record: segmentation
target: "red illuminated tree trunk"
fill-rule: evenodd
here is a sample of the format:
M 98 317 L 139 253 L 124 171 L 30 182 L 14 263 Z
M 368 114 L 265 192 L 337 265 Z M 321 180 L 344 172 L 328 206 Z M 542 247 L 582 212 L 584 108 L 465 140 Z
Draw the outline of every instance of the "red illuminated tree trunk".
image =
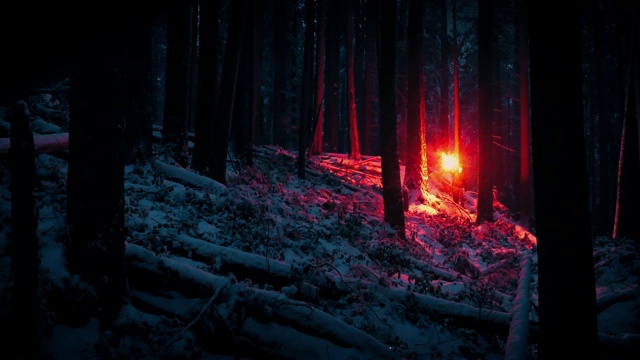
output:
M 302 83 L 301 104 L 298 151 L 297 166 L 298 164 L 298 176 L 301 180 L 305 178 L 305 166 L 306 150 L 308 143 L 310 118 L 311 120 L 313 109 L 313 97 L 312 84 L 313 62 L 314 48 L 313 50 L 314 30 L 314 4 L 313 0 L 306 0 L 305 5 L 306 17 L 304 45 L 303 74 Z
M 640 239 L 640 226 L 638 225 L 636 211 L 637 204 L 640 200 L 640 190 L 637 185 L 640 181 L 640 152 L 638 106 L 638 75 L 638 61 L 637 38 L 632 37 L 628 68 L 627 91 L 625 100 L 623 126 L 622 130 L 618 171 L 615 213 L 612 238 L 628 237 Z
M 380 109 L 381 127 L 381 157 L 383 192 L 384 214 L 385 222 L 395 228 L 403 239 L 405 235 L 405 226 L 398 154 L 398 142 L 396 125 L 395 80 L 396 6 L 396 0 L 378 0 L 379 10 L 379 23 L 378 34 L 379 44 L 378 48 Z
M 370 155 L 377 155 L 377 147 L 373 145 L 379 143 L 379 130 L 376 126 L 378 123 L 375 110 L 378 106 L 376 101 L 377 95 L 376 91 L 377 69 L 376 38 L 377 18 L 377 2 L 374 0 L 366 0 L 366 39 L 365 62 L 365 105 L 364 109 L 365 127 L 363 142 L 363 153 Z
M 182 166 L 187 166 L 189 157 L 188 148 L 188 131 L 187 120 L 190 113 L 189 109 L 191 102 L 188 96 L 190 89 L 190 83 L 191 23 L 191 6 L 190 1 L 169 2 L 169 9 L 167 31 L 167 50 L 164 110 L 163 141 L 167 146 L 172 157 Z
M 345 35 L 347 64 L 347 76 L 349 119 L 350 152 L 350 158 L 357 160 L 361 160 L 360 146 L 359 142 L 357 121 L 355 87 L 354 65 L 353 36 L 352 22 L 353 0 L 347 0 L 346 5 L 346 10 L 347 26 Z
M 313 139 L 311 147 L 311 154 L 322 154 L 323 148 L 323 109 L 322 109 L 324 94 L 324 64 L 325 42 L 325 20 L 326 4 L 325 0 L 318 0 L 317 21 L 316 55 L 316 90 L 315 97 L 314 118 L 316 122 Z
M 213 128 L 214 136 L 210 149 L 207 176 L 223 184 L 226 184 L 226 173 L 229 138 L 234 107 L 238 72 L 241 53 L 243 47 L 244 35 L 245 7 L 247 4 L 246 0 L 237 0 L 230 3 L 230 19 L 220 84 L 219 98 L 217 102 L 215 119 Z
M 453 34 L 452 43 L 453 41 L 453 82 L 454 110 L 454 152 L 457 158 L 461 161 L 460 156 L 460 116 L 459 93 L 459 62 L 458 55 L 457 32 L 456 0 L 452 0 L 453 8 L 452 12 Z
M 530 158 L 530 141 L 529 100 L 529 64 L 528 47 L 526 1 L 520 0 L 516 3 L 518 7 L 518 54 L 519 76 L 520 114 L 520 221 L 520 225 L 527 229 L 530 229 L 531 207 L 531 178 L 530 171 L 531 167 Z
M 481 0 L 478 4 L 478 125 L 479 147 L 477 216 L 476 221 L 478 224 L 486 221 L 490 222 L 494 221 L 493 214 L 492 167 L 491 165 L 492 158 L 491 154 L 492 148 L 491 120 L 492 118 L 491 86 L 492 64 L 492 0 Z
M 440 5 L 442 24 L 440 35 L 440 108 L 438 130 L 438 138 L 442 145 L 443 149 L 449 152 L 451 147 L 449 113 L 449 86 L 450 84 L 449 79 L 450 69 L 448 59 L 449 61 L 450 47 L 448 33 L 448 16 L 447 1 L 441 1 Z
M 205 171 L 207 165 L 215 113 L 217 94 L 218 72 L 218 58 L 217 54 L 219 5 L 217 0 L 213 1 L 200 1 L 200 24 L 198 84 L 198 95 L 194 146 L 191 166 L 194 170 L 201 171 Z
M 424 86 L 424 62 L 423 49 L 424 1 L 410 1 L 409 7 L 407 50 L 407 69 L 409 74 L 408 79 L 408 106 L 406 154 L 404 185 L 409 192 L 410 196 L 408 204 L 425 201 L 428 190 L 427 185 L 428 178 L 426 150 L 426 132 Z
M 530 91 L 536 232 L 538 243 L 539 321 L 538 342 L 538 359 L 587 358 L 599 359 L 594 267 L 585 161 L 581 37 L 580 13 L 573 7 L 557 7 L 552 11 L 547 11 L 553 3 L 549 1 L 530 1 L 528 5 L 528 14 L 530 53 Z

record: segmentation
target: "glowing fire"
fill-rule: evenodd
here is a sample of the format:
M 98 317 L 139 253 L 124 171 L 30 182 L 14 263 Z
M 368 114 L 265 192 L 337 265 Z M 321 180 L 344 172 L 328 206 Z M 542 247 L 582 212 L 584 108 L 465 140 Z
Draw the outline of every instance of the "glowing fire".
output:
M 442 153 L 442 167 L 444 171 L 449 172 L 453 172 L 457 171 L 461 173 L 462 169 L 459 165 L 459 161 L 457 157 L 453 154 Z

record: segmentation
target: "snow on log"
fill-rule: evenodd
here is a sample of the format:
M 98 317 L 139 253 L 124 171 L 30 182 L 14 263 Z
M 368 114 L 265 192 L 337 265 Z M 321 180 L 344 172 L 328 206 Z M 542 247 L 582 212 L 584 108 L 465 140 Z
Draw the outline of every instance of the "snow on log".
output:
M 529 327 L 530 295 L 531 261 L 531 255 L 527 253 L 522 256 L 520 275 L 512 312 L 509 333 L 505 348 L 505 359 L 510 360 L 527 359 L 527 354 Z
M 68 133 L 54 133 L 50 134 L 44 134 L 34 135 L 34 145 L 36 154 L 49 153 L 57 151 L 62 151 L 68 149 Z M 10 146 L 10 138 L 0 138 L 0 154 L 4 154 L 9 152 Z
M 465 304 L 434 297 L 432 296 L 410 292 L 400 289 L 387 289 L 387 293 L 389 297 L 415 310 L 427 313 L 434 313 L 440 316 L 449 317 L 460 324 L 461 326 L 480 327 L 484 329 L 506 334 L 508 330 L 510 318 L 510 314 L 489 309 L 478 308 Z
M 163 274 L 167 278 L 172 278 L 181 284 L 189 283 L 208 290 L 209 296 L 220 298 L 224 306 L 220 306 L 218 314 L 231 317 L 238 308 L 245 307 L 251 310 L 247 315 L 266 321 L 271 321 L 314 337 L 327 340 L 340 347 L 350 349 L 357 349 L 359 353 L 366 354 L 368 358 L 385 359 L 397 359 L 396 354 L 387 346 L 372 336 L 305 302 L 290 299 L 283 293 L 250 287 L 244 282 L 235 282 L 230 278 L 218 276 L 193 267 L 174 259 L 158 257 L 152 252 L 140 246 L 132 244 L 127 244 L 125 250 L 125 258 L 130 271 L 140 270 L 156 274 Z M 318 341 L 319 347 L 315 353 L 324 353 L 325 345 L 323 341 Z M 285 346 L 289 339 L 282 337 L 280 345 Z M 154 300 L 147 297 L 146 301 L 150 303 Z M 171 307 L 166 307 L 164 311 L 171 311 Z M 232 329 L 237 332 L 243 329 Z M 179 317 L 185 314 L 175 314 Z M 226 323 L 231 324 L 231 320 Z
M 163 173 L 168 177 L 186 184 L 207 190 L 217 194 L 224 193 L 227 191 L 227 187 L 224 185 L 212 179 L 195 173 L 191 171 L 156 160 L 152 163 L 154 170 Z

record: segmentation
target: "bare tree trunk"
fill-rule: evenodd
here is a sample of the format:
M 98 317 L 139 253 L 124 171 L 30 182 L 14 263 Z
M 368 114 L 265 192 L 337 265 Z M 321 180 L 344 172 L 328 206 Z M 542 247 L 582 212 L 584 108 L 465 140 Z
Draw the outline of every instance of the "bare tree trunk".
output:
M 409 200 L 404 209 L 411 203 L 416 201 L 420 203 L 426 200 L 428 189 L 428 175 L 426 145 L 426 127 L 424 89 L 424 57 L 423 52 L 424 34 L 424 1 L 410 1 L 409 6 L 407 53 L 407 71 L 410 75 L 407 80 L 408 84 L 407 119 L 407 131 L 406 154 L 404 185 L 409 192 Z
M 217 46 L 219 34 L 218 20 L 219 16 L 219 4 L 217 0 L 200 1 L 200 44 L 199 57 L 197 114 L 196 121 L 194 145 L 191 167 L 195 170 L 200 172 L 204 172 L 207 166 L 209 151 L 215 114 L 217 96 L 218 76 L 218 63 Z
M 588 209 L 588 196 L 584 139 L 583 84 L 581 51 L 580 14 L 574 7 L 558 8 L 552 12 L 545 12 L 551 2 L 531 1 L 528 5 L 529 23 L 532 144 L 536 230 L 538 242 L 539 324 L 538 358 L 602 358 L 599 352 L 594 267 L 590 220 Z M 557 201 L 566 197 L 570 189 L 570 198 L 565 201 Z M 561 57 L 548 55 L 562 53 Z
M 324 82 L 324 69 L 325 39 L 325 22 L 326 0 L 318 0 L 317 24 L 316 55 L 316 83 L 315 104 L 313 117 L 315 120 L 315 129 L 310 154 L 322 154 L 323 148 L 323 111 L 322 106 L 323 102 L 325 85 Z
M 314 34 L 314 4 L 313 0 L 305 0 L 305 9 L 306 13 L 304 46 L 303 73 L 301 97 L 301 107 L 299 125 L 299 135 L 297 163 L 298 167 L 298 176 L 301 180 L 305 178 L 305 167 L 306 151 L 308 143 L 309 133 L 309 125 L 313 110 L 313 97 L 312 84 L 313 62 L 314 48 L 313 50 Z
M 366 37 L 365 70 L 365 105 L 364 109 L 365 125 L 365 135 L 363 139 L 363 150 L 365 154 L 372 155 L 377 155 L 377 145 L 375 149 L 373 145 L 379 143 L 379 130 L 376 126 L 378 123 L 375 110 L 377 107 L 376 95 L 377 65 L 376 42 L 377 12 L 377 4 L 375 0 L 366 0 Z
M 346 22 L 347 26 L 345 35 L 347 64 L 347 77 L 349 117 L 350 150 L 350 158 L 357 161 L 361 160 L 360 146 L 358 132 L 358 126 L 356 108 L 355 84 L 354 67 L 353 38 L 352 20 L 353 16 L 353 0 L 347 0 L 346 5 Z
M 457 159 L 461 162 L 460 155 L 460 115 L 459 92 L 459 61 L 458 56 L 457 29 L 456 0 L 452 0 L 453 8 L 452 14 L 453 24 L 453 74 L 454 108 L 454 152 Z
M 519 7 L 518 20 L 518 47 L 520 110 L 520 223 L 525 229 L 530 229 L 531 205 L 531 178 L 530 171 L 531 167 L 530 158 L 530 141 L 529 100 L 529 66 L 527 17 L 526 1 L 520 0 L 516 3 Z
M 492 60 L 492 0 L 480 0 L 478 7 L 478 125 L 479 147 L 478 178 L 477 223 L 494 221 L 493 213 L 492 164 L 492 146 L 491 120 L 493 115 L 491 98 Z
M 41 318 L 40 304 L 38 291 L 39 257 L 39 243 L 37 235 L 37 217 L 33 193 L 35 184 L 35 152 L 33 136 L 30 125 L 30 116 L 27 104 L 23 101 L 18 101 L 11 110 L 10 158 L 11 174 L 11 231 L 9 235 L 12 246 L 11 270 L 13 279 L 10 316 L 13 333 L 10 349 L 10 353 L 17 359 L 39 358 L 42 344 L 39 325 Z
M 405 238 L 405 226 L 399 165 L 398 154 L 398 142 L 396 125 L 395 84 L 395 73 L 396 13 L 396 0 L 378 0 L 379 10 L 379 27 L 378 34 L 379 44 L 378 48 L 380 109 L 381 125 L 381 156 L 384 210 L 384 217 L 386 222 L 397 230 L 401 238 Z

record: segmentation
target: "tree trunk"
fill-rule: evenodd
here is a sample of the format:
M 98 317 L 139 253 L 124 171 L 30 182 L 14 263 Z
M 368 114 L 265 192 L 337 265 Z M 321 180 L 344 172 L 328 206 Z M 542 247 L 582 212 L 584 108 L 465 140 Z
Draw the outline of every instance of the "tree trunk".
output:
M 536 230 L 538 240 L 539 292 L 539 358 L 599 358 L 593 254 L 589 213 L 584 141 L 584 125 L 582 92 L 580 15 L 575 7 L 556 8 L 554 12 L 547 12 L 550 2 L 534 1 L 529 3 L 528 16 L 530 47 L 530 89 Z M 564 56 L 549 56 L 560 53 Z
M 40 325 L 41 318 L 38 279 L 40 261 L 39 250 L 39 243 L 37 235 L 38 222 L 33 194 L 35 183 L 35 152 L 33 136 L 30 125 L 30 115 L 27 103 L 19 100 L 11 110 L 11 137 L 10 163 L 11 175 L 10 179 L 11 199 L 11 231 L 9 235 L 12 250 L 11 269 L 13 279 L 10 316 L 13 336 L 10 346 L 10 352 L 16 359 L 29 358 L 39 358 L 41 347 Z
M 100 318 L 102 327 L 108 327 L 116 318 L 126 295 L 126 284 L 124 272 L 124 166 L 122 150 L 125 119 L 126 78 L 125 73 L 126 47 L 130 24 L 138 20 L 136 14 L 120 12 L 121 8 L 115 6 L 112 12 L 109 7 L 100 12 L 101 17 L 87 17 L 85 9 L 79 9 L 75 21 L 80 31 L 75 32 L 71 80 L 67 218 L 68 240 L 66 244 L 66 252 L 69 269 L 73 274 L 78 274 L 93 286 L 97 303 L 94 316 Z
M 460 115 L 459 92 L 459 62 L 458 55 L 457 32 L 456 0 L 452 0 L 452 4 L 453 36 L 452 40 L 453 44 L 453 81 L 454 109 L 454 153 L 459 162 L 463 163 L 460 152 Z
M 396 21 L 396 0 L 378 0 L 379 10 L 379 23 L 378 34 L 379 44 L 378 48 L 380 109 L 381 127 L 381 155 L 384 213 L 385 222 L 395 228 L 401 238 L 405 239 L 405 226 L 398 154 L 398 142 L 396 126 L 395 63 Z
M 313 63 L 314 47 L 313 49 L 314 35 L 314 2 L 311 0 L 305 0 L 305 7 L 306 14 L 305 29 L 302 89 L 301 94 L 301 108 L 299 124 L 299 135 L 297 163 L 298 167 L 298 176 L 301 180 L 305 178 L 305 168 L 306 150 L 309 142 L 308 140 L 310 131 L 309 126 L 313 111 L 313 98 L 312 83 Z
M 477 215 L 476 222 L 479 224 L 486 221 L 490 222 L 494 221 L 493 212 L 493 192 L 492 185 L 493 175 L 491 163 L 492 142 L 491 121 L 493 116 L 491 96 L 492 62 L 492 0 L 480 0 L 478 7 L 478 125 L 479 147 Z
M 364 109 L 365 125 L 365 135 L 363 139 L 363 153 L 370 155 L 378 155 L 379 153 L 377 144 L 379 143 L 379 131 L 376 111 L 377 107 L 377 100 L 376 86 L 377 76 L 376 31 L 378 19 L 377 14 L 377 4 L 375 0 L 366 0 L 366 37 L 365 70 L 365 105 Z
M 170 156 L 174 157 L 177 163 L 184 167 L 188 165 L 189 156 L 187 135 L 188 131 L 187 121 L 190 113 L 189 109 L 191 102 L 189 97 L 190 89 L 190 81 L 191 27 L 191 5 L 189 1 L 170 2 L 169 9 L 167 35 L 167 49 L 163 135 L 163 141 L 168 147 Z
M 340 36 L 339 29 L 339 11 L 340 3 L 335 0 L 327 0 L 326 47 L 325 112 L 326 149 L 324 151 L 333 152 L 338 152 L 339 134 L 339 88 L 338 84 L 340 83 L 339 72 L 340 45 L 339 40 Z
M 290 141 L 290 133 L 292 126 L 290 115 L 287 110 L 287 85 L 291 75 L 292 59 L 290 38 L 291 8 L 290 1 L 283 0 L 274 2 L 274 15 L 273 19 L 274 29 L 274 48 L 273 52 L 274 58 L 274 72 L 273 76 L 274 86 L 273 113 L 275 129 L 274 130 L 275 144 L 286 149 Z
M 317 24 L 316 55 L 316 83 L 315 104 L 313 117 L 315 120 L 315 128 L 310 154 L 322 154 L 323 148 L 323 111 L 322 106 L 323 102 L 325 85 L 324 80 L 324 74 L 325 34 L 325 22 L 326 0 L 319 0 L 318 3 Z
M 213 125 L 214 121 L 217 97 L 218 75 L 218 58 L 217 51 L 219 36 L 218 20 L 219 16 L 219 4 L 217 0 L 200 1 L 200 26 L 198 80 L 197 106 L 194 147 L 191 166 L 195 171 L 204 172 L 207 165 Z
M 623 124 L 620 147 L 614 224 L 612 238 L 616 239 L 622 237 L 640 238 L 640 226 L 635 215 L 637 204 L 640 199 L 640 189 L 636 186 L 640 181 L 640 155 L 638 149 L 640 149 L 639 133 L 637 113 L 637 76 L 638 67 L 636 63 L 638 62 L 636 39 L 632 38 L 630 49 L 628 68 L 627 91 L 625 103 Z
M 125 163 L 129 164 L 136 163 L 146 163 L 152 155 L 152 110 L 153 106 L 152 91 L 152 63 L 153 57 L 152 46 L 152 24 L 154 13 L 142 12 L 133 26 L 128 39 L 128 53 L 130 57 L 129 66 L 127 70 L 127 78 L 129 94 L 127 104 L 127 112 L 124 136 L 125 150 Z
M 406 155 L 404 185 L 410 194 L 408 203 L 405 207 L 414 202 L 422 203 L 426 200 L 428 191 L 428 175 L 426 145 L 426 129 L 424 89 L 424 52 L 423 48 L 424 38 L 424 1 L 410 1 L 409 8 L 407 50 L 407 69 L 408 75 L 407 128 Z
M 527 14 L 526 1 L 519 0 L 515 3 L 518 7 L 518 54 L 519 76 L 520 116 L 520 217 L 519 222 L 525 229 L 530 229 L 531 211 L 531 178 L 530 171 L 531 167 L 530 158 L 530 141 L 529 100 L 529 70 L 528 37 Z
M 217 103 L 210 150 L 207 175 L 218 182 L 226 185 L 227 153 L 228 155 L 230 133 L 236 97 L 236 87 L 241 54 L 244 38 L 245 6 L 247 5 L 246 0 L 237 0 L 230 3 L 230 18 L 222 72 L 221 76 L 219 96 Z
M 361 160 L 360 146 L 358 132 L 358 125 L 356 107 L 354 64 L 353 37 L 352 21 L 353 15 L 353 0 L 347 0 L 346 5 L 346 29 L 345 38 L 346 46 L 347 68 L 348 105 L 349 111 L 350 156 L 350 158 L 357 161 Z
M 441 20 L 442 24 L 440 30 L 440 94 L 439 119 L 437 137 L 438 141 L 446 152 L 451 152 L 451 141 L 449 115 L 449 79 L 450 73 L 449 62 L 450 46 L 448 32 L 448 16 L 447 1 L 440 1 Z

